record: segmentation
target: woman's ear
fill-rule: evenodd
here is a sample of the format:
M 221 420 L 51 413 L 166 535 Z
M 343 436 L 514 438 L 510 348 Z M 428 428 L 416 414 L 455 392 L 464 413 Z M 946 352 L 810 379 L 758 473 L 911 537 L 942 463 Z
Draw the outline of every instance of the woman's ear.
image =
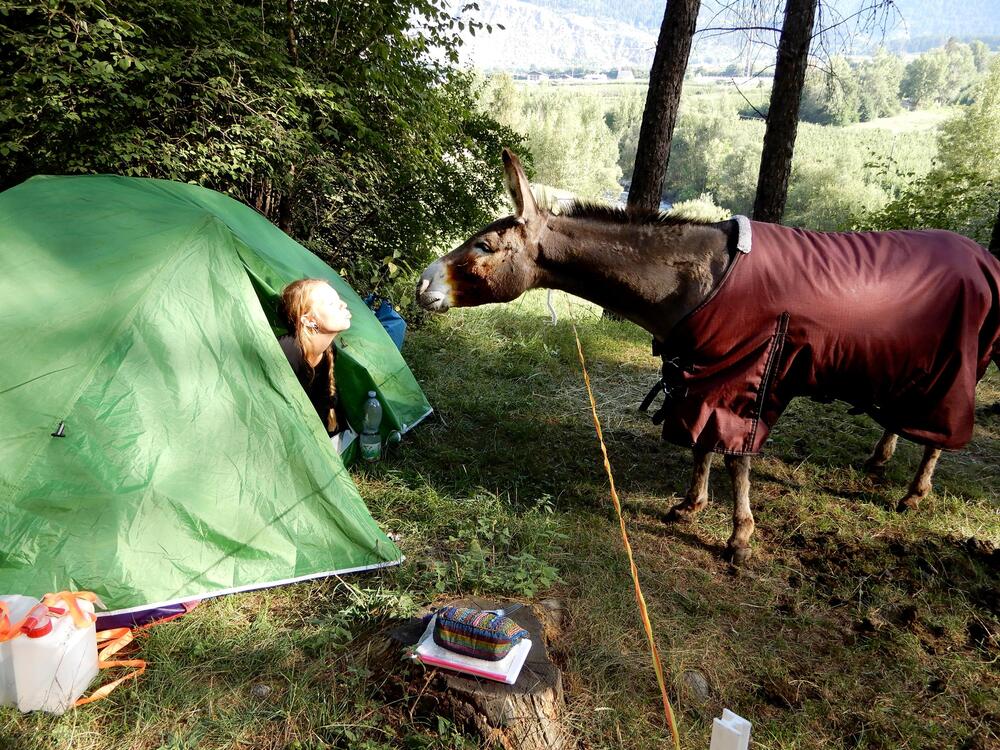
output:
M 318 326 L 316 322 L 311 320 L 305 315 L 300 317 L 300 321 L 301 325 L 309 329 L 316 329 Z

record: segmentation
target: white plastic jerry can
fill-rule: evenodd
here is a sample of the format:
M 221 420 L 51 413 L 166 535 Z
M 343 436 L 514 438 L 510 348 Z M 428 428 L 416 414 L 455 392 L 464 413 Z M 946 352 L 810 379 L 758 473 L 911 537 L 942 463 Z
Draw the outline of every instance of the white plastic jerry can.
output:
M 40 618 L 26 633 L 11 640 L 0 643 L 0 705 L 13 705 L 23 712 L 39 710 L 62 715 L 83 693 L 98 674 L 96 631 L 94 621 L 85 627 L 77 627 L 70 616 Z M 0 596 L 0 601 L 5 602 L 10 611 L 11 622 L 20 621 L 40 603 L 36 599 L 20 596 Z M 93 603 L 77 598 L 80 609 L 89 616 L 93 614 Z
M 11 652 L 13 641 L 1 641 L 0 646 L 0 705 L 16 705 L 16 693 Z M 21 596 L 0 596 L 0 602 L 4 603 L 8 609 L 10 623 L 17 623 L 24 619 L 32 609 L 40 603 L 37 599 Z M 0 631 L 5 623 L 0 620 Z
M 752 725 L 749 721 L 725 708 L 721 718 L 713 719 L 713 728 L 711 739 L 710 750 L 748 750 Z

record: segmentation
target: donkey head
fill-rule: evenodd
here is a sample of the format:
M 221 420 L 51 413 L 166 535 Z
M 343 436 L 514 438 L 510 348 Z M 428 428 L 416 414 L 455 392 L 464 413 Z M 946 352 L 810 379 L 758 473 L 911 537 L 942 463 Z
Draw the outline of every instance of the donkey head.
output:
M 511 301 L 538 284 L 540 271 L 536 263 L 538 256 L 538 240 L 545 226 L 545 213 L 536 203 L 523 169 L 516 155 L 504 148 L 503 155 L 505 183 L 516 208 L 516 214 L 496 221 L 482 229 L 454 250 L 432 263 L 424 270 L 417 284 L 416 296 L 418 304 L 429 310 L 443 312 L 449 308 Z

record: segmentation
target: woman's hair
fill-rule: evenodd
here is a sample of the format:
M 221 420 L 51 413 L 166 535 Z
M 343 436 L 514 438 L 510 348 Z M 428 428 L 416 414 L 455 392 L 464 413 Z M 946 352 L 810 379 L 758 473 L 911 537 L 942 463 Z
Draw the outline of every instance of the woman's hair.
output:
M 290 283 L 281 291 L 281 308 L 286 317 L 289 332 L 294 338 L 305 363 L 311 373 L 311 378 L 316 375 L 306 356 L 306 342 L 312 333 L 302 322 L 302 318 L 310 312 L 313 304 L 312 295 L 320 285 L 329 285 L 325 279 L 305 278 Z M 337 419 L 333 404 L 336 391 L 334 356 L 332 345 L 323 355 L 328 369 L 330 406 L 327 421 L 327 432 L 335 432 L 337 428 Z

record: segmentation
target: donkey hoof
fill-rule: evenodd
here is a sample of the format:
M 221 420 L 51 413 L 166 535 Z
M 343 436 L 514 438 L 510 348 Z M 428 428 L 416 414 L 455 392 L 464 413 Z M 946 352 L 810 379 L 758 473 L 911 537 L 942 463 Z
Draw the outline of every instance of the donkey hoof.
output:
M 866 461 L 863 467 L 864 474 L 872 479 L 877 481 L 885 478 L 887 471 L 887 465 L 868 461 Z
M 670 511 L 661 517 L 664 522 L 671 523 L 690 521 L 693 520 L 694 516 L 708 504 L 707 500 L 699 501 L 692 501 L 686 500 L 670 508 Z
M 752 556 L 752 549 L 748 546 L 741 547 L 731 546 L 727 546 L 723 558 L 735 566 L 741 566 L 747 562 Z
M 909 494 L 897 503 L 896 510 L 899 513 L 903 513 L 917 509 L 921 500 L 923 499 L 924 495 L 914 494 Z

